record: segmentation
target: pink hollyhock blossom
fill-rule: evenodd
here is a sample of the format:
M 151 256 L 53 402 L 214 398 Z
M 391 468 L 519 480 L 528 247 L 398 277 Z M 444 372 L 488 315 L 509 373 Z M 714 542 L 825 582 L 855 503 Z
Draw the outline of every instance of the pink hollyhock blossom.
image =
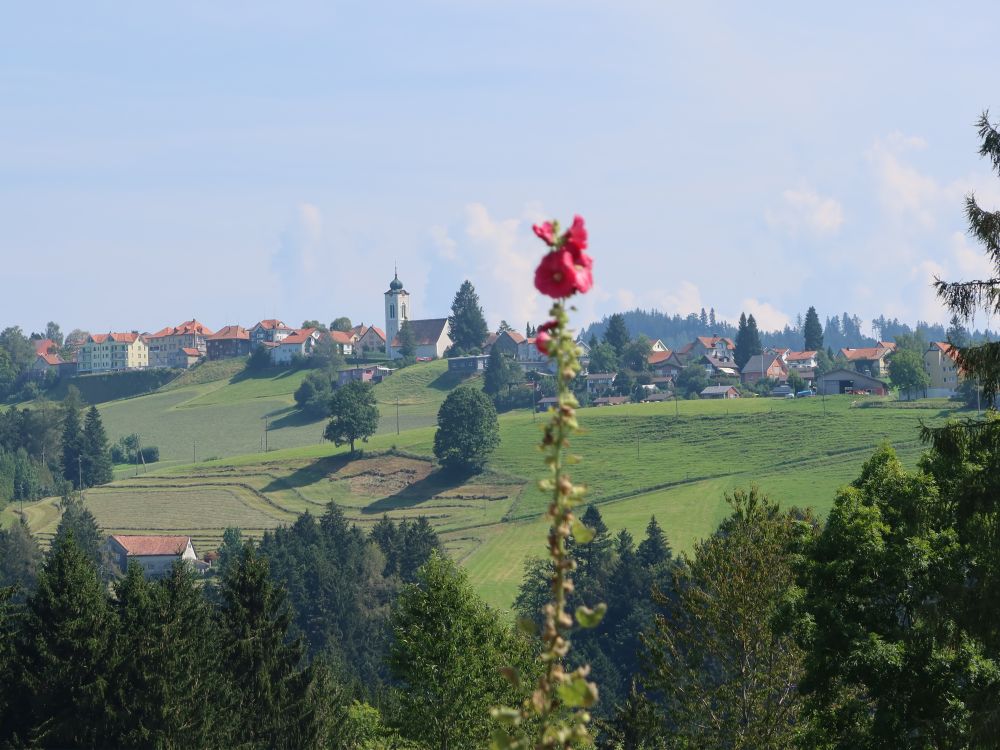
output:
M 582 294 L 589 291 L 593 285 L 593 278 L 591 269 L 592 261 L 588 256 L 584 256 L 588 262 L 588 266 L 576 266 L 576 290 Z
M 541 354 L 549 355 L 548 347 L 552 339 L 550 332 L 555 329 L 558 325 L 556 321 L 549 321 L 540 326 L 536 334 L 535 343 L 536 347 Z
M 563 242 L 563 247 L 575 253 L 580 253 L 588 247 L 588 235 L 585 226 L 584 220 L 581 216 L 576 215 L 571 226 L 564 235 Z
M 541 293 L 554 298 L 562 298 L 570 296 L 578 290 L 577 269 L 572 254 L 565 250 L 560 249 L 546 254 L 542 259 L 535 273 L 535 286 Z M 587 289 L 591 288 L 588 282 Z
M 532 225 L 533 230 L 536 235 L 550 246 L 554 245 L 556 241 L 552 222 L 544 222 L 544 223 Z

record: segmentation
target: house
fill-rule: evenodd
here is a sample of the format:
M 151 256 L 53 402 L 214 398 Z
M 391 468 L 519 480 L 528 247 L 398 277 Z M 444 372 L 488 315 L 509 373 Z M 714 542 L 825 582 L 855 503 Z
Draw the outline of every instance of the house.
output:
M 381 329 L 375 326 L 366 326 L 362 324 L 355 327 L 351 332 L 356 338 L 354 344 L 354 352 L 361 356 L 367 356 L 374 352 L 384 353 L 386 349 L 386 339 L 385 332 Z
M 471 356 L 452 357 L 448 358 L 448 372 L 471 373 L 485 371 L 490 355 L 469 355 Z
M 353 334 L 340 331 L 330 331 L 323 334 L 321 332 L 320 336 L 325 335 L 332 343 L 335 350 L 340 354 L 346 356 L 351 355 L 354 351 L 355 344 L 357 339 Z
M 282 321 L 275 319 L 268 319 L 260 321 L 249 330 L 250 336 L 251 350 L 255 349 L 259 346 L 265 343 L 275 343 L 279 342 L 296 330 L 288 326 Z
M 338 372 L 338 387 L 345 385 L 350 382 L 358 381 L 363 382 L 369 382 L 376 384 L 380 382 L 386 377 L 392 374 L 393 370 L 383 366 L 370 366 L 356 367 Z
M 206 338 L 206 352 L 208 360 L 215 360 L 229 358 L 244 357 L 248 356 L 251 350 L 250 335 L 248 330 L 238 325 L 228 325 Z
M 661 339 L 655 339 L 651 344 L 651 352 L 670 352 L 670 349 L 663 343 Z
M 493 348 L 497 348 L 501 353 L 513 359 L 519 359 L 522 349 L 521 345 L 527 343 L 527 338 L 521 334 L 510 330 L 506 330 L 489 336 L 484 344 L 483 351 L 487 353 L 491 352 Z
M 616 373 L 591 373 L 586 376 L 587 388 L 589 394 L 600 393 L 611 389 L 616 379 Z
M 266 342 L 275 344 L 270 350 L 271 360 L 274 365 L 289 365 L 297 357 L 307 357 L 311 355 L 314 347 L 320 336 L 320 332 L 312 327 L 294 331 L 277 342 Z
M 36 377 L 43 377 L 51 373 L 56 377 L 60 378 L 72 376 L 76 373 L 76 362 L 65 362 L 59 353 L 59 347 L 53 340 L 47 339 L 32 340 L 35 350 L 35 359 L 30 369 L 31 374 Z
M 780 356 L 772 353 L 752 355 L 742 369 L 741 374 L 741 381 L 745 384 L 752 384 L 766 378 L 772 378 L 780 381 L 787 380 L 788 370 Z
M 162 577 L 169 574 L 174 563 L 178 560 L 183 560 L 193 564 L 197 558 L 189 536 L 127 535 L 111 535 L 107 541 L 107 548 L 122 571 L 126 570 L 130 561 L 138 563 L 147 577 Z
M 629 402 L 631 400 L 626 396 L 606 396 L 604 397 L 595 398 L 591 403 L 592 406 L 610 406 L 621 405 Z
M 654 392 L 649 392 L 643 397 L 642 401 L 645 403 L 655 403 L 673 400 L 675 394 L 659 391 L 652 391 Z
M 523 368 L 528 371 L 536 371 L 549 369 L 551 364 L 547 356 L 538 350 L 536 343 L 536 337 L 528 337 L 518 344 L 516 358 Z M 589 351 L 585 354 L 581 355 L 581 365 L 586 358 L 589 363 Z
M 824 374 L 816 379 L 817 392 L 822 395 L 833 395 L 858 392 L 863 393 L 869 392 L 874 395 L 889 395 L 890 387 L 886 381 L 861 373 L 841 368 Z
M 169 326 L 155 333 L 144 336 L 149 348 L 149 367 L 166 367 L 185 368 L 190 366 L 192 358 L 184 349 L 199 351 L 199 357 L 207 355 L 207 339 L 214 332 L 195 319 L 191 319 L 176 326 Z
M 734 360 L 730 358 L 720 359 L 716 357 L 708 355 L 704 355 L 700 358 L 699 362 L 704 368 L 708 377 L 713 378 L 725 377 L 740 378 L 740 372 L 738 367 Z
M 817 356 L 818 352 L 814 350 L 809 350 L 805 351 L 787 351 L 784 360 L 788 367 L 796 370 L 813 369 L 817 366 Z
M 702 399 L 729 399 L 740 398 L 739 390 L 735 386 L 729 385 L 718 385 L 704 388 L 699 394 Z
M 137 333 L 122 333 L 90 334 L 78 354 L 77 369 L 80 374 L 117 371 L 146 368 L 150 363 L 150 354 L 146 341 Z
M 896 349 L 896 345 L 891 342 L 881 342 L 877 347 L 853 348 L 843 348 L 839 351 L 854 367 L 858 372 L 877 378 L 888 377 L 888 364 L 890 356 Z
M 542 412 L 546 411 L 550 408 L 554 408 L 558 406 L 559 398 L 551 396 L 549 397 L 544 397 L 538 400 L 536 406 L 537 411 Z
M 684 363 L 699 362 L 702 356 L 711 356 L 721 360 L 733 358 L 735 350 L 735 344 L 731 339 L 714 335 L 712 336 L 700 336 L 677 351 L 678 356 Z
M 685 365 L 677 353 L 669 351 L 665 353 L 652 352 L 648 360 L 651 369 L 655 377 L 667 377 L 674 378 L 684 369 Z
M 924 368 L 930 379 L 930 384 L 927 389 L 927 395 L 931 397 L 950 397 L 955 394 L 963 378 L 963 373 L 957 359 L 958 355 L 955 347 L 948 342 L 932 342 L 923 356 Z

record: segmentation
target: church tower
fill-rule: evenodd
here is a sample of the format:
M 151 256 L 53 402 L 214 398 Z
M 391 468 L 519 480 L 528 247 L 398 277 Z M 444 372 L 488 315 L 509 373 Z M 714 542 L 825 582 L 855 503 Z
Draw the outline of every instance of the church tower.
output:
M 385 319 L 386 353 L 391 359 L 392 355 L 392 342 L 396 336 L 403 322 L 409 320 L 409 294 L 405 290 L 402 283 L 398 278 L 398 270 L 389 286 L 389 290 L 384 293 L 385 301 Z

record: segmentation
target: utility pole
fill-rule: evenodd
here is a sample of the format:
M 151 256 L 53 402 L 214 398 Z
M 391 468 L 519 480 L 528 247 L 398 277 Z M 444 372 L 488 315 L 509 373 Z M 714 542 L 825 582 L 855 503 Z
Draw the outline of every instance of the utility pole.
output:
M 82 456 L 78 456 L 78 485 L 82 497 L 83 492 L 82 471 Z
M 268 434 L 269 424 L 267 416 L 265 416 L 264 442 L 264 453 L 268 452 Z
M 400 433 L 399 410 L 399 398 L 397 394 L 396 401 L 396 419 L 397 435 L 401 434 Z
M 197 463 L 196 445 L 196 441 L 193 441 L 193 463 Z

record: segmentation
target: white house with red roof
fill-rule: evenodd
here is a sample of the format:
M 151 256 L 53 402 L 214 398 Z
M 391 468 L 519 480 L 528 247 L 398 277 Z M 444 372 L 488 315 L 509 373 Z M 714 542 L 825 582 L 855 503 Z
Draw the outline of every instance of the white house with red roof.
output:
M 700 336 L 680 349 L 676 352 L 679 358 L 686 363 L 699 362 L 704 355 L 720 360 L 732 359 L 735 352 L 735 344 L 731 339 L 714 335 L 712 336 Z
M 176 561 L 183 560 L 192 564 L 198 559 L 189 536 L 141 535 L 111 535 L 107 541 L 107 547 L 113 558 L 122 571 L 126 570 L 130 561 L 139 564 L 146 576 L 153 578 L 167 576 Z
M 340 331 L 330 331 L 322 335 L 327 336 L 332 343 L 335 350 L 342 355 L 348 356 L 352 354 L 356 345 L 357 339 L 354 334 Z
M 279 342 L 296 331 L 279 319 L 266 319 L 260 321 L 251 328 L 249 332 L 251 344 L 251 349 L 255 349 L 262 344 Z
M 207 338 L 213 335 L 213 331 L 195 319 L 191 319 L 176 326 L 169 326 L 144 337 L 149 347 L 149 367 L 165 367 L 186 368 L 199 358 L 207 354 Z M 194 349 L 199 353 L 195 358 L 190 354 Z
M 796 370 L 813 369 L 817 367 L 817 358 L 818 352 L 815 350 L 808 350 L 804 351 L 787 351 L 783 359 L 789 367 Z
M 289 365 L 297 357 L 306 357 L 311 356 L 313 349 L 320 338 L 320 332 L 314 328 L 305 328 L 296 330 L 283 338 L 270 349 L 272 363 L 276 365 Z
M 118 333 L 110 332 L 106 334 L 90 334 L 77 355 L 78 373 L 83 374 L 120 371 L 148 367 L 150 363 L 149 349 L 145 340 L 137 333 Z

